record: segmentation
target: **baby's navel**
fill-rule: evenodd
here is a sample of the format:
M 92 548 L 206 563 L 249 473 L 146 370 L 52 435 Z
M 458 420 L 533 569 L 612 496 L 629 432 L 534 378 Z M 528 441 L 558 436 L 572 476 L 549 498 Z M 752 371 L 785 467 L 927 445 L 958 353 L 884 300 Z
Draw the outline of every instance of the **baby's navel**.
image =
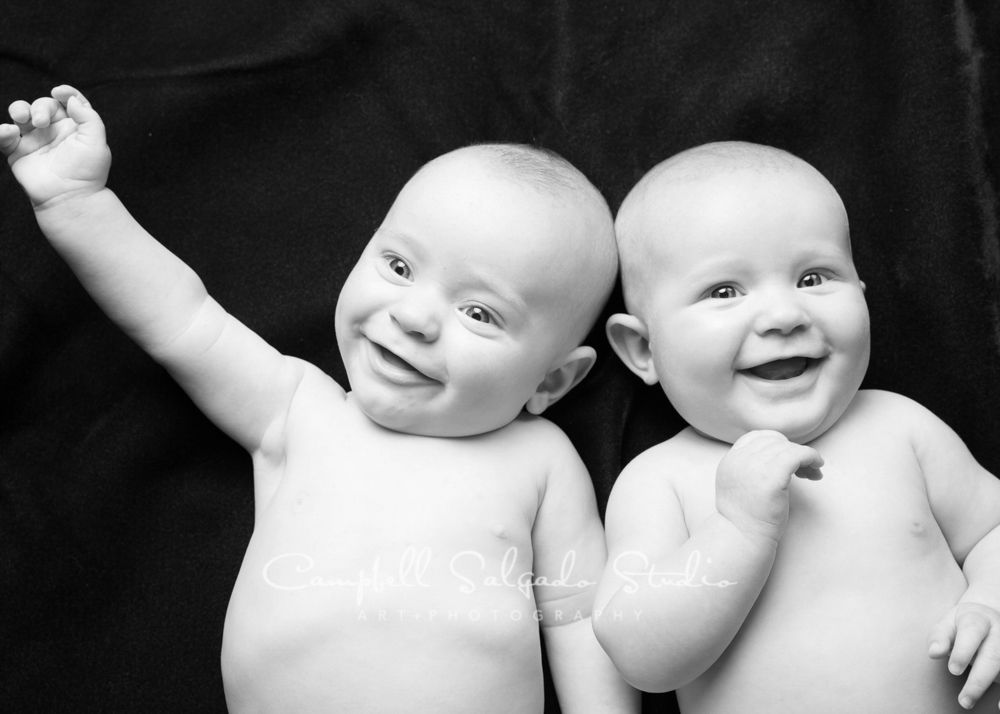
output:
M 503 540 L 507 540 L 509 536 L 507 528 L 501 523 L 494 523 L 491 528 L 491 534 L 497 538 Z

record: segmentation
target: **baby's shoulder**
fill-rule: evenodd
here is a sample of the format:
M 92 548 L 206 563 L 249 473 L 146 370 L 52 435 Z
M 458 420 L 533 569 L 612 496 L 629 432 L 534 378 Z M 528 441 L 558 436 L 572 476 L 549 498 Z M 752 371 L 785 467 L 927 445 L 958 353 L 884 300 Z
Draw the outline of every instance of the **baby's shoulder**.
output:
M 691 427 L 686 427 L 674 436 L 648 449 L 630 462 L 629 467 L 643 471 L 651 469 L 662 472 L 666 470 L 673 471 L 682 471 L 699 470 L 710 464 L 714 471 L 718 461 L 729 449 L 732 445 L 704 437 Z
M 518 417 L 502 428 L 481 436 L 480 438 L 491 443 L 494 448 L 516 455 L 525 455 L 533 459 L 579 459 L 577 451 L 568 437 L 559 426 L 543 417 L 532 415 L 523 411 Z
M 329 375 L 313 364 L 297 358 L 289 357 L 289 361 L 301 374 L 296 390 L 291 399 L 284 417 L 272 430 L 275 437 L 282 440 L 289 432 L 300 433 L 313 433 L 316 429 L 342 423 L 347 414 L 347 392 Z
M 294 385 L 293 391 L 288 401 L 283 403 L 260 437 L 259 446 L 253 455 L 258 510 L 268 503 L 284 474 L 289 450 L 314 439 L 317 432 L 326 429 L 334 428 L 343 423 L 345 392 L 331 377 L 314 365 L 298 358 L 286 356 L 283 363 L 287 374 Z
M 673 437 L 651 447 L 634 458 L 627 464 L 616 481 L 614 488 L 622 490 L 627 488 L 642 492 L 652 489 L 672 490 L 682 484 L 714 483 L 714 474 L 718 463 L 728 450 L 730 445 L 703 437 L 689 426 Z
M 471 444 L 479 450 L 479 457 L 503 468 L 509 479 L 518 479 L 531 484 L 542 501 L 557 503 L 566 498 L 572 498 L 588 493 L 593 497 L 593 485 L 587 468 L 569 437 L 554 423 L 542 417 L 523 413 L 509 424 L 488 434 L 472 437 Z
M 920 408 L 919 404 L 906 396 L 890 391 L 878 389 L 864 389 L 857 392 L 854 403 L 862 406 L 866 409 L 873 410 L 879 409 L 884 410 L 902 410 Z
M 347 393 L 331 376 L 312 363 L 293 357 L 287 358 L 296 364 L 303 374 L 294 400 L 302 403 L 325 402 L 333 406 L 341 405 L 345 402 Z
M 925 422 L 938 420 L 931 411 L 916 401 L 903 395 L 885 390 L 868 389 L 859 391 L 841 420 L 845 425 L 849 424 L 866 429 L 873 435 L 885 432 L 887 428 L 907 430 L 913 428 L 918 428 Z

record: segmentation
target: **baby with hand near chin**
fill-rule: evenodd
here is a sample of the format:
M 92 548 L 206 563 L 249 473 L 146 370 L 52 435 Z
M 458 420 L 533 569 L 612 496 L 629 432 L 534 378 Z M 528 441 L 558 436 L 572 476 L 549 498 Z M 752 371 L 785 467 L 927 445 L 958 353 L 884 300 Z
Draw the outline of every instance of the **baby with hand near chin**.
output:
M 611 316 L 606 331 L 618 356 L 649 386 L 658 383 L 689 427 L 630 462 L 613 488 L 606 515 L 609 560 L 594 607 L 597 636 L 626 680 L 644 691 L 675 691 L 684 714 L 743 712 L 777 713 L 910 712 L 937 714 L 961 709 L 996 710 L 1000 688 L 990 686 L 1000 670 L 1000 481 L 979 465 L 956 434 L 927 410 L 907 398 L 883 391 L 859 390 L 870 356 L 869 318 L 862 284 L 853 263 L 846 210 L 831 184 L 808 163 L 772 147 L 726 141 L 690 149 L 654 167 L 627 196 L 615 221 L 627 313 Z M 620 614 L 642 611 L 641 621 Z

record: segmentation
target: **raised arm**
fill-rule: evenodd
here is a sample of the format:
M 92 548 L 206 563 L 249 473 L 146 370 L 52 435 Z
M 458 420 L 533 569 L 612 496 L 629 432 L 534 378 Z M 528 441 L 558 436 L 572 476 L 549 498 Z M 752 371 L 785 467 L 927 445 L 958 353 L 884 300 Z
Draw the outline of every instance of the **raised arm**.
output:
M 105 313 L 172 375 L 213 422 L 253 454 L 259 452 L 266 435 L 280 425 L 304 371 L 301 362 L 283 356 L 220 307 L 208 294 L 195 272 L 147 233 L 105 185 L 111 162 L 103 121 L 82 94 L 70 86 L 61 86 L 32 103 L 17 100 L 9 109 L 14 124 L 0 124 L 0 149 L 32 204 L 40 229 Z
M 748 615 L 769 575 L 788 514 L 787 486 L 794 473 L 817 479 L 821 458 L 812 448 L 790 443 L 776 432 L 751 432 L 736 442 L 719 465 L 716 477 L 716 511 L 700 522 L 688 524 L 672 478 L 698 477 L 705 460 L 688 458 L 669 445 L 658 446 L 629 463 L 616 483 L 605 515 L 609 560 L 597 594 L 595 628 L 598 638 L 626 680 L 643 691 L 660 692 L 675 690 L 703 674 L 725 651 Z
M 548 476 L 532 533 L 535 602 L 540 612 L 542 633 L 561 710 L 567 714 L 590 712 L 605 714 L 639 713 L 639 693 L 625 683 L 595 638 L 591 617 L 596 586 L 606 559 L 604 534 L 597 509 L 592 483 L 584 465 L 566 437 L 553 425 L 545 423 L 553 433 L 551 440 L 554 466 Z

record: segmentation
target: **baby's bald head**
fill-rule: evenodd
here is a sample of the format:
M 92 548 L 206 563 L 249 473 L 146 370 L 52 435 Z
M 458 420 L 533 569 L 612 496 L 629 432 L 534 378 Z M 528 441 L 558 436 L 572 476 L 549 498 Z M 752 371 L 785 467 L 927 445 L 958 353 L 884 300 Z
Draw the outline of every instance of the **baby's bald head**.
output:
M 546 246 L 537 245 L 539 258 L 551 265 L 543 280 L 561 283 L 560 298 L 565 308 L 565 325 L 569 342 L 575 345 L 582 342 L 599 317 L 614 285 L 618 271 L 618 256 L 611 212 L 601 193 L 582 172 L 557 153 L 543 148 L 520 144 L 478 144 L 459 149 L 434 159 L 419 170 L 414 178 L 427 171 L 448 170 L 453 166 L 472 163 L 483 168 L 496 177 L 528 190 L 541 197 L 551 205 L 553 216 L 564 215 L 555 221 Z
M 652 277 L 646 268 L 651 264 L 651 248 L 658 241 L 670 240 L 670 215 L 673 208 L 684 209 L 685 190 L 698 183 L 710 191 L 725 178 L 740 175 L 794 174 L 799 179 L 812 183 L 820 190 L 828 193 L 842 206 L 839 196 L 826 178 L 808 163 L 785 151 L 770 146 L 734 141 L 707 144 L 688 149 L 665 160 L 647 172 L 625 198 L 618 212 L 615 227 L 626 305 L 632 314 L 642 314 L 645 286 Z

